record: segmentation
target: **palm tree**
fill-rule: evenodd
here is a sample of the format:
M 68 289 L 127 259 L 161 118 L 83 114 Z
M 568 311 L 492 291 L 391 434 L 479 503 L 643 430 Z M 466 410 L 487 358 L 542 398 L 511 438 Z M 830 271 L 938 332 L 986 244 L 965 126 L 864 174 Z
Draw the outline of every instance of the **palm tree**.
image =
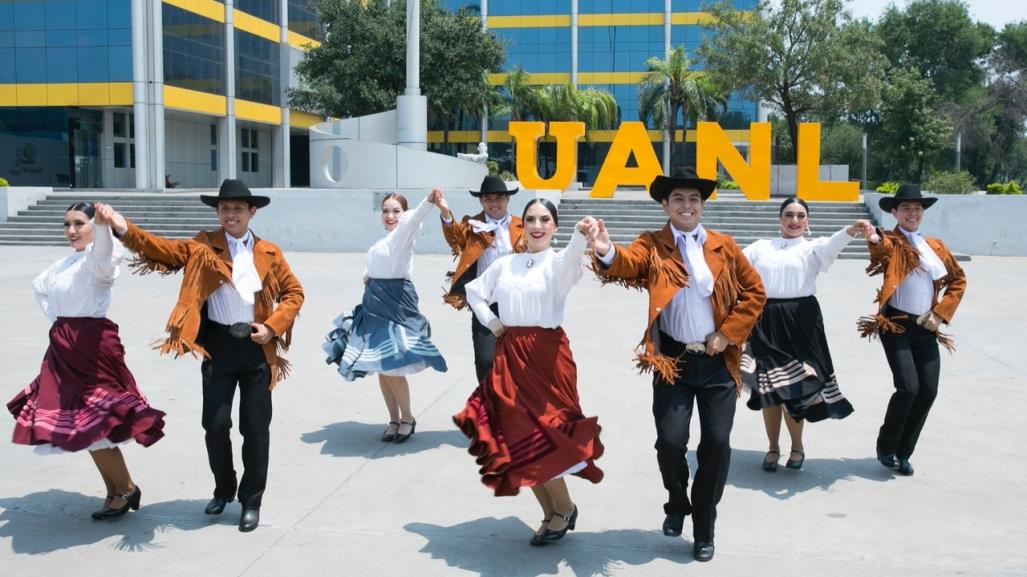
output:
M 543 122 L 564 121 L 579 121 L 585 123 L 586 133 L 586 140 L 591 141 L 589 130 L 612 129 L 619 121 L 619 106 L 614 96 L 606 90 L 590 88 L 580 89 L 569 83 L 565 85 L 551 85 L 535 89 L 534 95 L 529 101 L 528 111 L 530 116 Z M 542 143 L 543 159 L 546 172 L 549 173 L 550 147 L 546 143 Z
M 683 121 L 681 142 L 686 142 L 687 120 L 704 120 L 717 116 L 718 111 L 723 109 L 726 103 L 724 93 L 701 71 L 691 69 L 692 63 L 682 45 L 671 50 L 666 60 L 651 56 L 646 62 L 647 70 L 639 85 L 639 117 L 642 122 L 652 121 L 652 126 L 669 132 L 671 140 L 671 159 L 675 152 L 675 139 L 679 114 Z

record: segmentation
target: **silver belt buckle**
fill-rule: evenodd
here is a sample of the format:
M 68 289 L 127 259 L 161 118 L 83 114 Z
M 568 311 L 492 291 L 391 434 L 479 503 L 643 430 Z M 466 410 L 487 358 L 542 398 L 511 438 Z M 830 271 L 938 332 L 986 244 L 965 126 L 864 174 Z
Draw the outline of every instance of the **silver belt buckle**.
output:
M 242 339 L 250 337 L 250 336 L 257 331 L 248 323 L 240 322 L 230 325 L 228 331 L 231 336 Z
M 705 343 L 695 342 L 685 344 L 685 349 L 686 353 L 695 356 L 701 356 L 706 354 L 706 348 Z

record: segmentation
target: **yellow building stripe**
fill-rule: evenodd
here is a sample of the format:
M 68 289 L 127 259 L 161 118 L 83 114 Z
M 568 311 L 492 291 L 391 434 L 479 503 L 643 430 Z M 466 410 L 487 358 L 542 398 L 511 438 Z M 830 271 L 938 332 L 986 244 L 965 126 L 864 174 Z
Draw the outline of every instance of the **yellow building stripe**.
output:
M 679 13 L 673 13 L 671 16 L 671 23 L 674 25 L 700 25 L 712 23 L 716 20 L 715 19 L 712 14 L 705 12 L 683 12 Z
M 638 84 L 646 74 L 646 72 L 579 72 L 578 77 L 578 84 L 583 85 L 622 84 Z
M 276 43 L 280 42 L 280 26 L 256 17 L 235 8 L 233 15 L 234 28 L 259 36 Z
M 291 127 L 309 128 L 315 125 L 326 121 L 326 118 L 320 115 L 294 109 L 290 109 L 289 114 L 289 123 Z
M 604 13 L 602 14 L 579 14 L 578 19 L 579 26 L 639 26 L 660 25 L 664 24 L 663 13 Z
M 111 106 L 132 105 L 132 83 L 34 83 L 32 84 L 12 84 L 0 85 L 0 106 L 12 107 L 83 106 Z
M 281 124 L 281 108 L 275 106 L 239 99 L 235 99 L 235 114 L 238 119 L 248 120 L 268 124 L 278 125 Z
M 288 36 L 288 42 L 290 46 L 300 49 L 313 48 L 319 47 L 322 44 L 318 41 L 297 33 L 290 30 L 287 32 Z
M 177 7 L 192 13 L 200 15 L 212 20 L 223 23 L 225 22 L 225 8 L 223 4 L 214 0 L 163 0 L 164 3 Z
M 491 29 L 498 28 L 533 28 L 556 27 L 569 27 L 571 24 L 571 17 L 568 13 L 558 15 L 530 15 L 508 16 L 489 16 L 487 20 L 487 27 Z
M 570 82 L 570 73 L 530 73 L 529 78 L 529 84 L 534 85 L 565 84 Z M 507 73 L 489 73 L 489 80 L 490 85 L 496 86 L 504 84 L 508 75 Z
M 217 116 L 225 116 L 227 108 L 226 97 L 182 88 L 164 84 L 163 92 L 164 106 L 169 108 Z

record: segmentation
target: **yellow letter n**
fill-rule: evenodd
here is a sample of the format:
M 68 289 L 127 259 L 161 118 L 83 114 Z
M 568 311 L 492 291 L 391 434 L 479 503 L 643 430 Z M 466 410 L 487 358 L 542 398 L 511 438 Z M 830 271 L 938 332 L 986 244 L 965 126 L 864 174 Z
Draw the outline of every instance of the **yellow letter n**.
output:
M 723 165 L 726 171 L 749 200 L 766 200 L 770 198 L 771 125 L 767 123 L 750 123 L 749 161 L 748 165 L 724 131 L 717 122 L 699 122 L 697 133 L 697 173 L 701 178 L 716 179 L 718 161 Z

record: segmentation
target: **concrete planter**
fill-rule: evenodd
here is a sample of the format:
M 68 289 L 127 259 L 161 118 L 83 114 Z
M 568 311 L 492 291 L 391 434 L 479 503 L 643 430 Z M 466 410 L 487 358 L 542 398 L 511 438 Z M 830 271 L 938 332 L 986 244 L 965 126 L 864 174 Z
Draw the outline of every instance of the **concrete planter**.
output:
M 970 194 L 966 195 L 936 195 L 938 200 L 926 213 L 922 227 L 922 233 L 940 238 L 954 252 L 978 256 L 1027 256 L 1027 243 L 1023 236 L 1023 227 L 1027 219 L 1027 195 L 997 195 Z M 865 203 L 877 222 L 884 228 L 889 229 L 896 225 L 895 218 L 879 208 L 879 199 L 888 195 L 872 192 L 864 192 Z

